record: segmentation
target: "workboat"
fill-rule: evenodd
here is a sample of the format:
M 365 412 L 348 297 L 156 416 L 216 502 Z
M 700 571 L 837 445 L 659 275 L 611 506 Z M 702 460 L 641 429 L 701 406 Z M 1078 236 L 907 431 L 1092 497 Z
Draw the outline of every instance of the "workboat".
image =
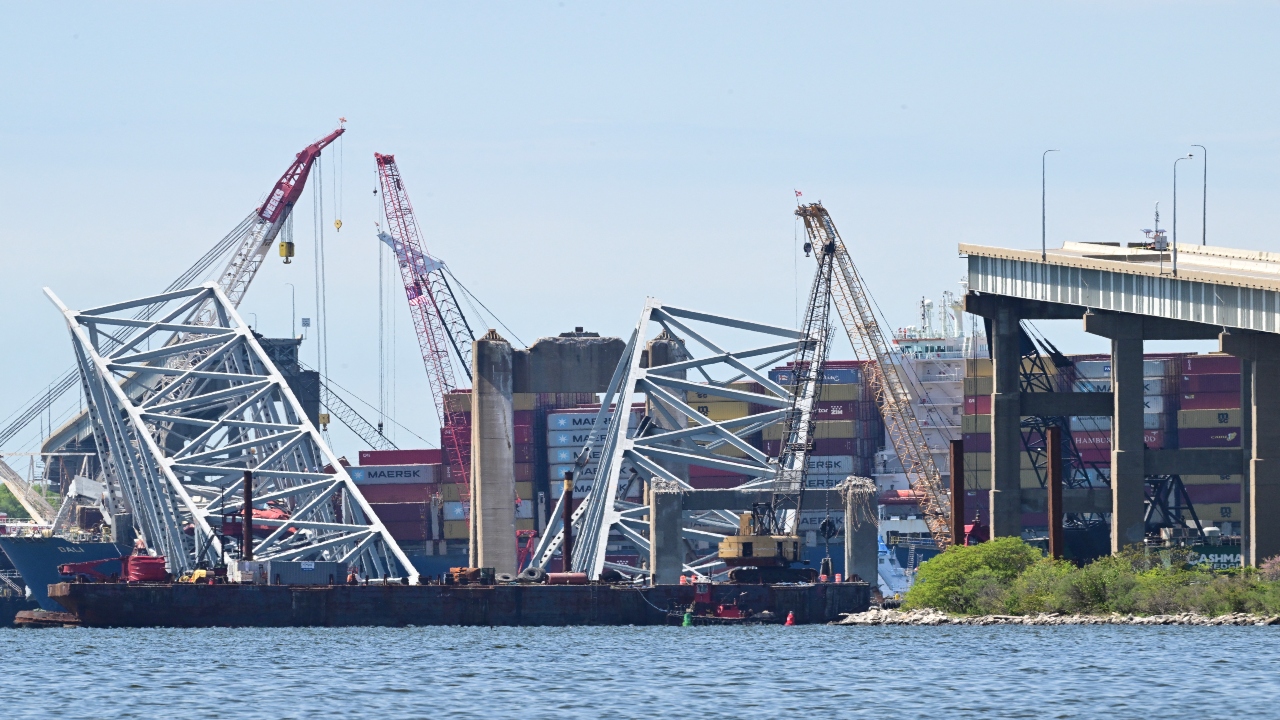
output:
M 79 542 L 61 537 L 26 537 L 0 536 L 0 548 L 8 558 L 26 585 L 28 596 L 39 604 L 42 609 L 52 612 L 65 612 L 66 609 L 48 597 L 48 585 L 64 581 L 58 570 L 62 564 L 120 558 L 128 553 L 129 548 L 109 542 L 95 541 Z M 97 567 L 100 573 L 109 576 L 122 572 L 120 562 L 107 562 Z
M 902 568 L 895 553 L 881 540 L 879 543 L 878 560 L 879 588 L 882 596 L 887 599 L 904 597 L 911 584 L 911 579 Z

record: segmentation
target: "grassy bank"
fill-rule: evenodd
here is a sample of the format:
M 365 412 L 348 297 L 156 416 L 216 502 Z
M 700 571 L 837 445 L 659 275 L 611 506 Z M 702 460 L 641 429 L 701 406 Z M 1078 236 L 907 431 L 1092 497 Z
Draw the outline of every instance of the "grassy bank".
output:
M 1167 614 L 1194 611 L 1208 616 L 1236 612 L 1280 614 L 1280 558 L 1270 558 L 1260 569 L 1214 571 L 1187 564 L 1187 553 L 1178 550 L 1146 552 L 1139 547 L 1116 556 L 1101 558 L 1082 567 L 1045 557 L 1040 550 L 1015 538 L 1003 538 L 973 546 L 953 547 L 920 566 L 915 583 L 904 599 L 903 609 L 931 608 L 956 614 L 1107 613 L 1136 614 Z

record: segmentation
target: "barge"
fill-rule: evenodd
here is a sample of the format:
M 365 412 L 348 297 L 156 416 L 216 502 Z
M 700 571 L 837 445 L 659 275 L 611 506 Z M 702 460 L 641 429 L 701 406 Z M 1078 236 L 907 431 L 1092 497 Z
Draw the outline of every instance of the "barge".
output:
M 84 627 L 311 627 L 443 625 L 490 626 L 667 625 L 670 616 L 695 604 L 694 585 L 664 585 L 641 587 L 601 584 L 579 585 L 504 584 L 498 585 L 344 585 L 307 586 L 236 584 L 193 584 L 59 583 L 48 586 L 50 598 L 74 612 Z M 790 616 L 795 624 L 828 623 L 843 614 L 862 612 L 870 607 L 870 587 L 864 582 L 784 585 L 719 584 L 710 586 L 711 605 L 734 605 L 754 615 L 783 619 Z

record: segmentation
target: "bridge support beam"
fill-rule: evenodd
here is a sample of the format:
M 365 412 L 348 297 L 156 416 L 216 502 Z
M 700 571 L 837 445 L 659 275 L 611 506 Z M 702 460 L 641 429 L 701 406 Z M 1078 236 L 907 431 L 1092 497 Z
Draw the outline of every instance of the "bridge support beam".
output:
M 1091 314 L 1084 316 L 1084 331 L 1110 338 L 1112 348 L 1112 379 L 1114 404 L 1111 437 L 1112 456 L 1111 461 L 1112 512 L 1111 527 L 1112 552 L 1117 553 L 1126 546 L 1143 543 L 1145 534 L 1145 450 L 1143 426 L 1143 359 L 1144 320 L 1143 316 L 1113 313 Z
M 1242 379 L 1249 384 L 1242 397 L 1247 403 L 1241 411 L 1249 428 L 1242 439 L 1246 444 L 1247 473 L 1244 497 L 1245 505 L 1243 558 L 1245 563 L 1255 565 L 1272 556 L 1280 555 L 1280 524 L 1273 520 L 1280 512 L 1280 335 L 1236 331 L 1220 335 L 1220 350 L 1242 358 Z
M 1021 459 L 1022 455 L 1020 374 L 1021 356 L 1019 324 L 1020 320 L 1019 305 L 1016 301 L 998 303 L 991 315 L 991 354 L 993 361 L 993 391 L 991 409 L 991 460 L 990 537 L 1022 536 L 1021 482 Z

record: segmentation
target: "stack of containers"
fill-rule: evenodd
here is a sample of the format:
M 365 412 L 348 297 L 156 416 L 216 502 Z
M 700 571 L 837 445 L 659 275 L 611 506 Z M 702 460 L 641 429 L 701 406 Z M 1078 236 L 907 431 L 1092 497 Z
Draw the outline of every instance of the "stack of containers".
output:
M 875 454 L 883 444 L 884 428 L 875 400 L 874 389 L 866 382 L 865 361 L 828 361 L 823 368 L 823 383 L 816 411 L 817 418 L 813 449 L 808 459 L 806 475 L 806 488 L 833 488 L 851 475 L 870 477 L 873 472 Z M 839 530 L 843 533 L 843 510 L 831 508 L 802 510 L 798 528 L 810 552 L 821 554 L 822 550 L 816 531 L 829 514 Z M 761 447 L 768 456 L 780 456 L 785 424 L 777 423 L 763 430 Z M 770 371 L 769 379 L 781 385 L 790 387 L 795 381 L 793 363 Z M 842 542 L 837 535 L 831 543 Z
M 1181 366 L 1180 408 L 1177 418 L 1178 447 L 1183 449 L 1206 448 L 1239 448 L 1242 441 L 1241 379 L 1239 358 L 1223 354 L 1184 356 Z M 1226 528 L 1229 534 L 1235 534 L 1243 517 L 1241 486 L 1242 477 L 1238 475 L 1183 475 L 1182 480 L 1198 518 L 1203 524 L 1230 525 Z
M 573 502 L 574 508 L 587 495 L 593 485 L 602 451 L 603 440 L 611 418 L 606 417 L 603 428 L 595 428 L 595 422 L 599 407 L 583 404 L 571 409 L 558 409 L 547 414 L 547 462 L 550 500 L 557 501 L 563 493 L 563 478 L 565 473 L 575 471 L 575 459 L 594 432 L 595 442 L 587 465 L 576 472 L 574 485 Z M 632 406 L 628 421 L 628 428 L 634 428 L 644 413 L 643 403 Z M 641 488 L 635 487 L 632 496 L 639 497 Z
M 409 552 L 424 552 L 426 543 L 434 538 L 441 519 L 431 512 L 431 498 L 438 494 L 443 473 L 440 451 L 434 449 L 381 450 L 368 450 L 359 452 L 359 466 L 347 468 L 348 473 L 359 488 L 361 493 L 394 538 Z
M 966 515 L 979 517 L 983 524 L 987 524 L 989 511 L 991 427 L 991 395 L 993 391 L 992 365 L 990 359 L 966 359 L 963 411 L 961 426 L 964 454 L 965 486 L 967 490 L 965 501 Z
M 734 401 L 721 397 L 698 391 L 687 391 L 685 400 L 689 405 L 709 419 L 716 422 L 741 418 L 763 409 L 741 401 Z M 689 468 L 689 482 L 695 489 L 732 488 L 749 481 L 751 476 L 692 464 Z M 730 383 L 729 388 L 746 392 L 763 393 L 763 387 L 753 382 Z M 745 458 L 745 453 L 731 445 L 723 444 L 713 452 L 728 457 Z
M 440 492 L 443 505 L 443 538 L 451 543 L 451 550 L 465 551 L 465 543 L 469 542 L 470 534 L 467 509 L 470 499 L 468 481 L 465 470 L 455 464 L 447 449 L 448 445 L 444 428 L 440 436 L 440 447 L 446 450 L 442 454 L 445 473 Z M 462 389 L 446 395 L 444 399 L 445 412 L 460 414 L 463 421 L 459 426 L 458 432 L 469 447 L 471 432 L 471 397 L 469 389 Z

